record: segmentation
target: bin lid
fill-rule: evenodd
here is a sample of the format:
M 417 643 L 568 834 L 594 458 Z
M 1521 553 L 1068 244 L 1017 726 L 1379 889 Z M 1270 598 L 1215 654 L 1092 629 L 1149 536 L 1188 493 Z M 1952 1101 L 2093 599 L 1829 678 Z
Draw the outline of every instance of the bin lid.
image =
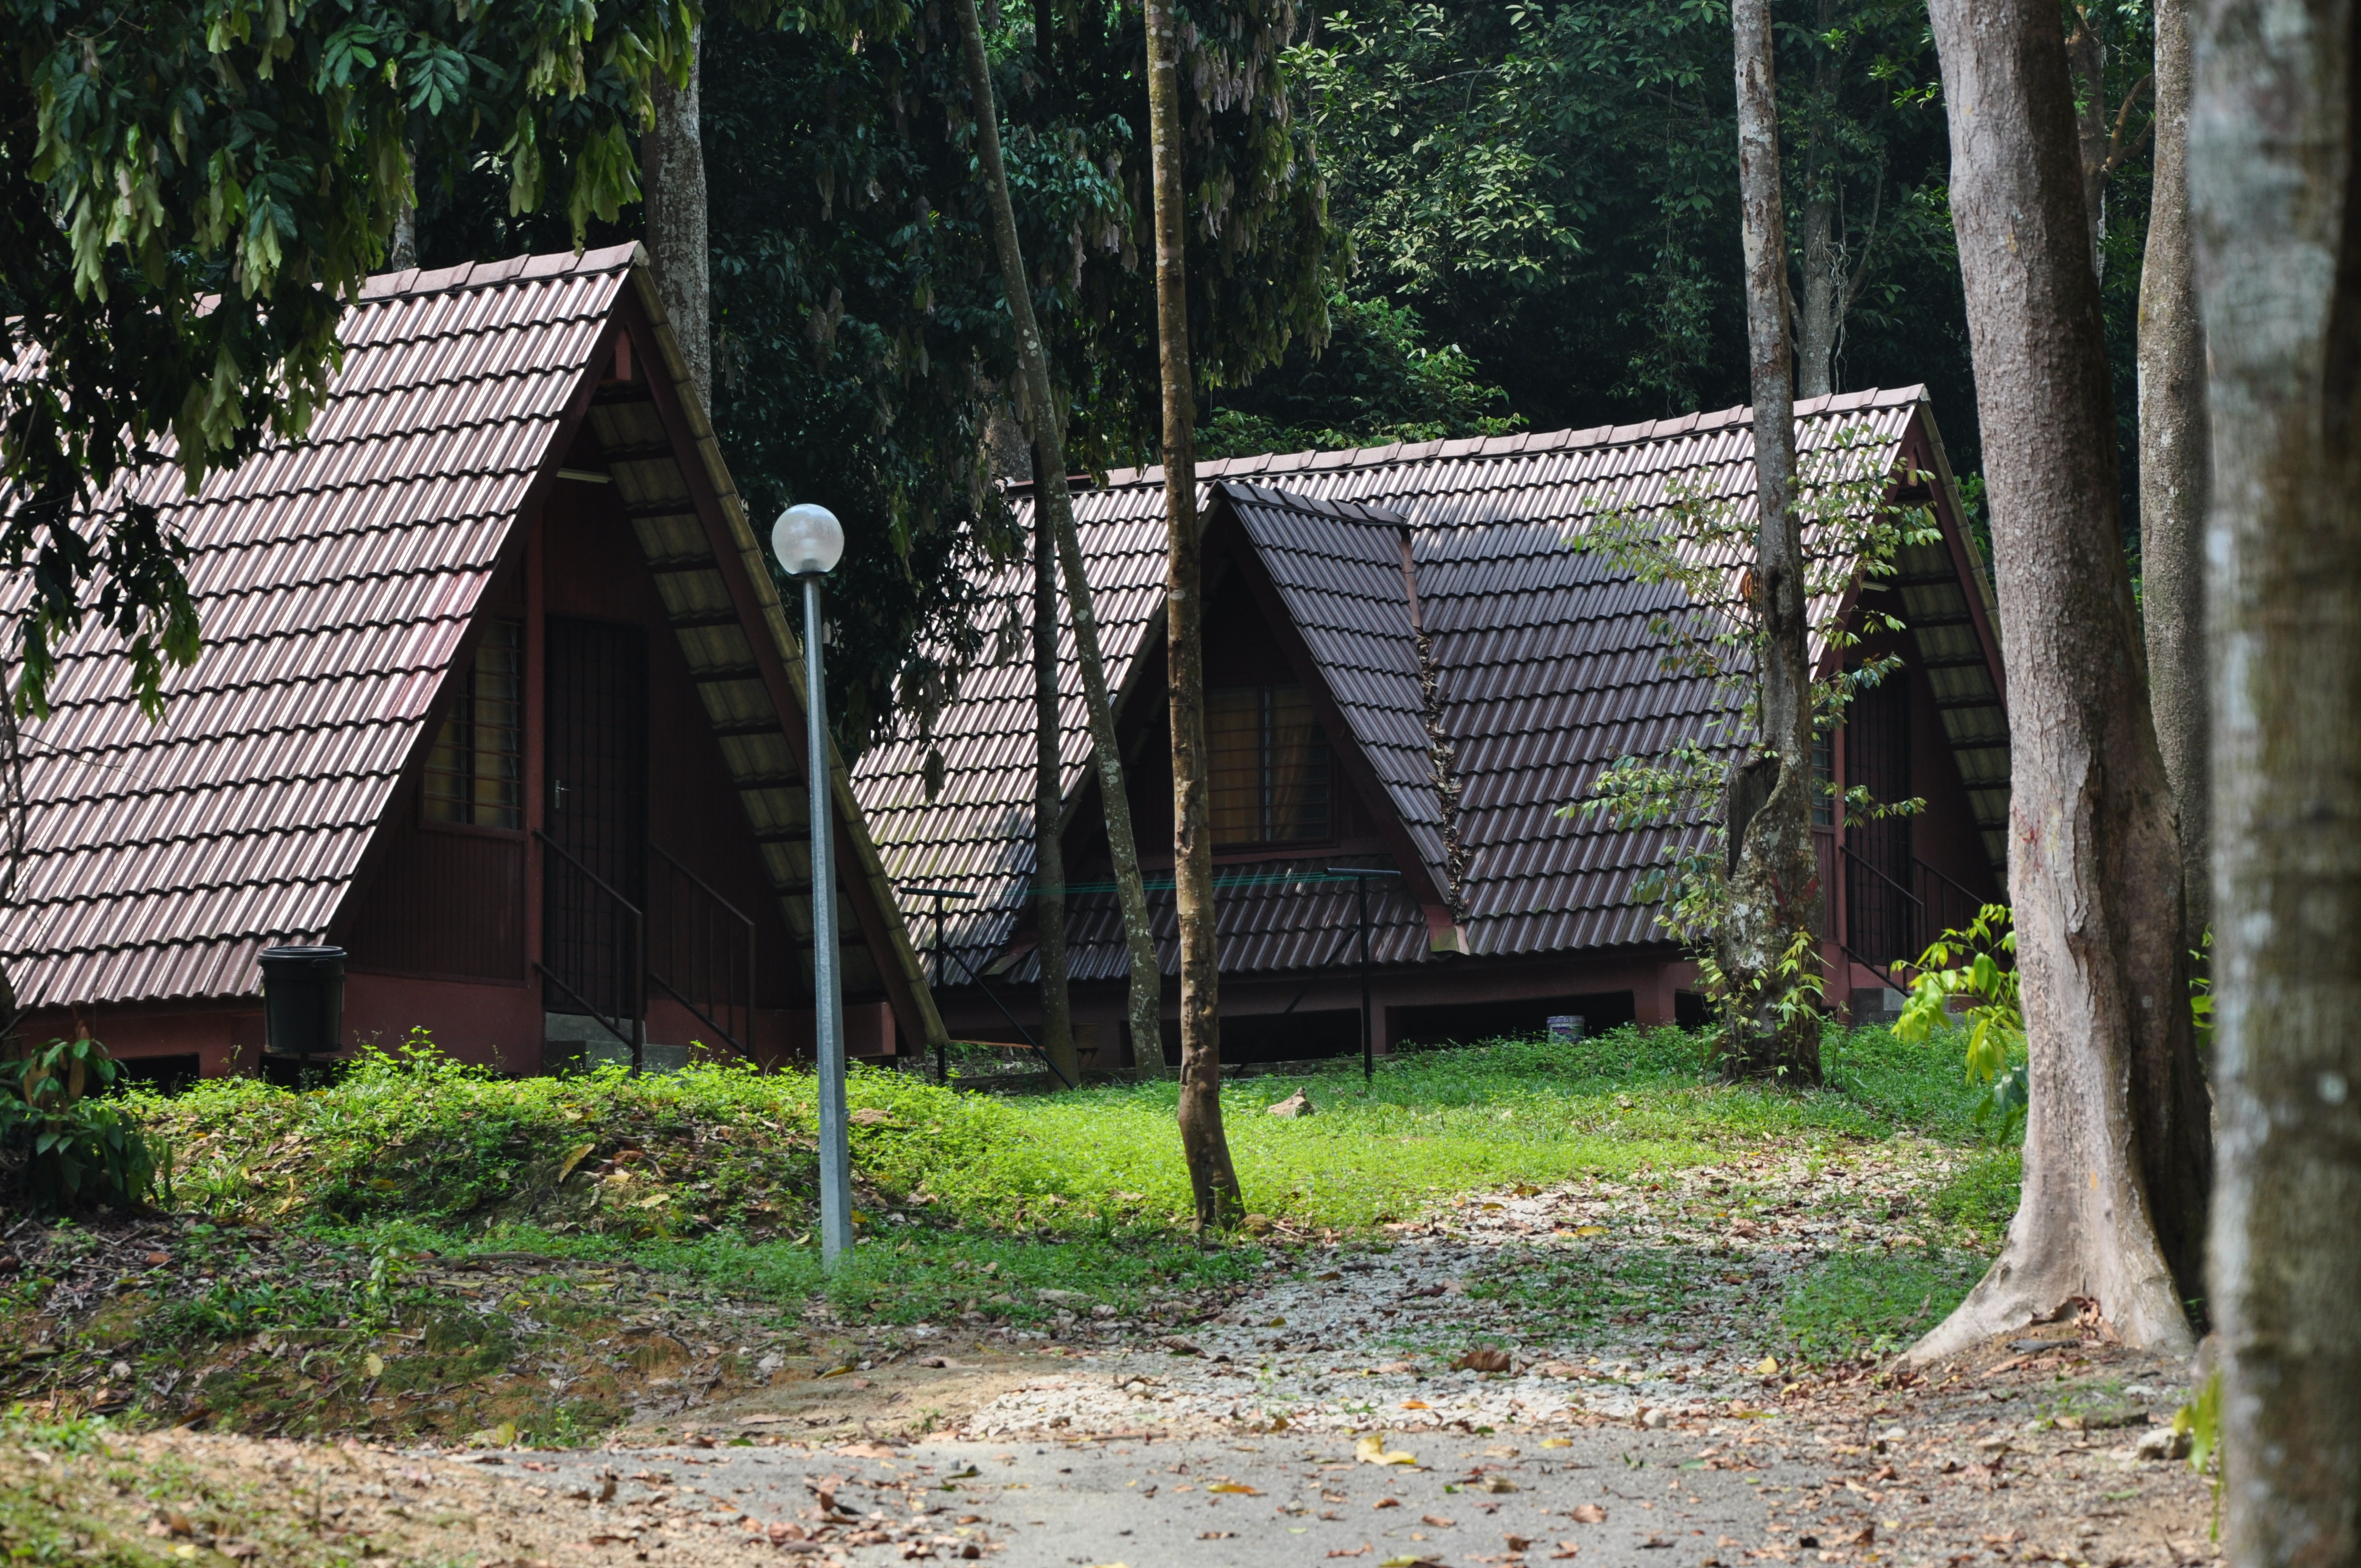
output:
M 264 948 L 258 954 L 259 960 L 266 963 L 273 961 L 311 962 L 342 959 L 347 956 L 345 948 L 334 946 L 281 945 Z

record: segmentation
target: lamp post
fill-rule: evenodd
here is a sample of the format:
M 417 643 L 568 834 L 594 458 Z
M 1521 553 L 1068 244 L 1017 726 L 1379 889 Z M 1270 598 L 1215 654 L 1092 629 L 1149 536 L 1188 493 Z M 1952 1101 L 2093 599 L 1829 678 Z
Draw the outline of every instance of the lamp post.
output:
M 819 1103 L 819 1190 L 823 1266 L 833 1271 L 852 1244 L 846 1077 L 831 848 L 832 808 L 824 674 L 821 588 L 823 576 L 840 560 L 845 538 L 839 520 L 825 508 L 806 502 L 789 507 L 775 521 L 772 533 L 773 551 L 785 573 L 801 585 L 804 612 L 807 771 L 816 1045 Z
M 1351 879 L 1356 888 L 1358 933 L 1365 1091 L 1373 1086 L 1374 1055 L 1367 890 L 1370 879 L 1385 877 L 1400 878 L 1401 873 L 1395 870 L 1357 867 L 1329 867 L 1327 875 Z

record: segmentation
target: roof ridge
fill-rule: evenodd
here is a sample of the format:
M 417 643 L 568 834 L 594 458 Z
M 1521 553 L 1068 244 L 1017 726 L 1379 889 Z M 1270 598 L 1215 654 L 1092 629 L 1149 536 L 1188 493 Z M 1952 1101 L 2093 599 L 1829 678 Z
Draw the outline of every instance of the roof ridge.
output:
M 1629 423 L 1372 446 L 1265 454 L 1199 461 L 1196 471 L 1201 481 L 1251 482 L 1247 476 L 1279 476 L 1312 468 L 1364 467 L 1444 458 L 1510 456 L 1541 452 L 1640 444 L 1752 422 L 1751 403 Z M 1866 409 L 1901 406 L 1925 400 L 1923 382 L 1894 388 L 1872 388 L 1799 400 L 1794 406 L 1796 420 Z M 1162 465 L 1108 470 L 1106 488 L 1162 482 Z
M 373 274 L 364 281 L 359 296 L 363 302 L 440 293 L 565 276 L 598 274 L 626 269 L 639 258 L 641 248 L 637 241 L 576 252 L 523 254 L 496 261 L 468 262 L 436 269 L 412 268 Z

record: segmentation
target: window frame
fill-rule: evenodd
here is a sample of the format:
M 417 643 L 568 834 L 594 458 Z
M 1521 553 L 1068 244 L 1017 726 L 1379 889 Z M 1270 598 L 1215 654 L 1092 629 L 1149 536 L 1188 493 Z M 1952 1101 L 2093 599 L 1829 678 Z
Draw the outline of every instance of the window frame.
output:
M 429 740 L 419 777 L 415 806 L 415 825 L 422 830 L 514 841 L 525 839 L 532 829 L 528 815 L 528 745 L 530 694 L 525 662 L 527 641 L 522 618 L 504 615 L 489 618 L 487 628 L 502 627 L 514 629 L 516 736 L 516 825 L 512 827 L 474 820 L 454 820 L 432 816 L 429 781 L 439 773 L 432 760 L 446 731 L 459 721 L 460 705 L 477 700 L 475 684 L 485 648 L 479 638 L 461 678 L 452 708 L 442 717 Z M 465 749 L 470 757 L 480 754 L 480 749 L 471 745 Z M 470 801 L 471 812 L 480 808 L 480 803 Z

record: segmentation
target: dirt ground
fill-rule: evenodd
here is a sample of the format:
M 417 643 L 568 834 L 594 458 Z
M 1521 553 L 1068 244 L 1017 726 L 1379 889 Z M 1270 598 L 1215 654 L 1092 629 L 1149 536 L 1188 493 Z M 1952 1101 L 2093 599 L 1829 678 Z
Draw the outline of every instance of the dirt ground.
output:
M 369 1561 L 521 1568 L 797 1561 L 854 1564 L 985 1556 L 1006 1564 L 1202 1568 L 1367 1557 L 1369 1568 L 1602 1559 L 1663 1568 L 1735 1568 L 1749 1563 L 2176 1568 L 2213 1561 L 2211 1484 L 2170 1453 L 2192 1370 L 2122 1348 L 2096 1313 L 2019 1331 L 1942 1368 L 1861 1359 L 1803 1372 L 1781 1363 L 1779 1308 L 1861 1258 L 1906 1278 L 1945 1244 L 1920 1199 L 1947 1170 L 1943 1151 L 1888 1145 L 1478 1197 L 1367 1245 L 1272 1255 L 1260 1285 L 1126 1322 L 1059 1291 L 1054 1337 L 983 1323 L 767 1328 L 760 1305 L 609 1266 L 547 1347 L 461 1385 L 476 1340 L 448 1330 L 435 1387 L 405 1407 L 391 1371 L 233 1336 L 178 1376 L 208 1390 L 234 1374 L 292 1410 L 309 1399 L 378 1424 L 374 1434 L 306 1443 L 183 1430 L 133 1433 L 104 1426 L 0 1427 L 0 1557 L 305 1567 Z M 8 1389 L 33 1418 L 56 1421 L 107 1411 L 130 1370 L 67 1329 L 107 1321 L 106 1283 L 187 1245 L 161 1234 L 98 1243 L 18 1342 Z M 594 1369 L 614 1417 L 569 1448 L 521 1449 L 464 1423 Z M 469 1324 L 497 1305 L 558 1323 L 559 1280 L 550 1259 L 434 1264 Z M 222 1279 L 306 1244 L 249 1237 L 205 1266 Z M 385 1430 L 394 1408 L 446 1412 L 440 1427 Z M 1369 1439 L 1417 1464 L 1366 1463 Z M 357 1265 L 311 1257 L 323 1280 Z

